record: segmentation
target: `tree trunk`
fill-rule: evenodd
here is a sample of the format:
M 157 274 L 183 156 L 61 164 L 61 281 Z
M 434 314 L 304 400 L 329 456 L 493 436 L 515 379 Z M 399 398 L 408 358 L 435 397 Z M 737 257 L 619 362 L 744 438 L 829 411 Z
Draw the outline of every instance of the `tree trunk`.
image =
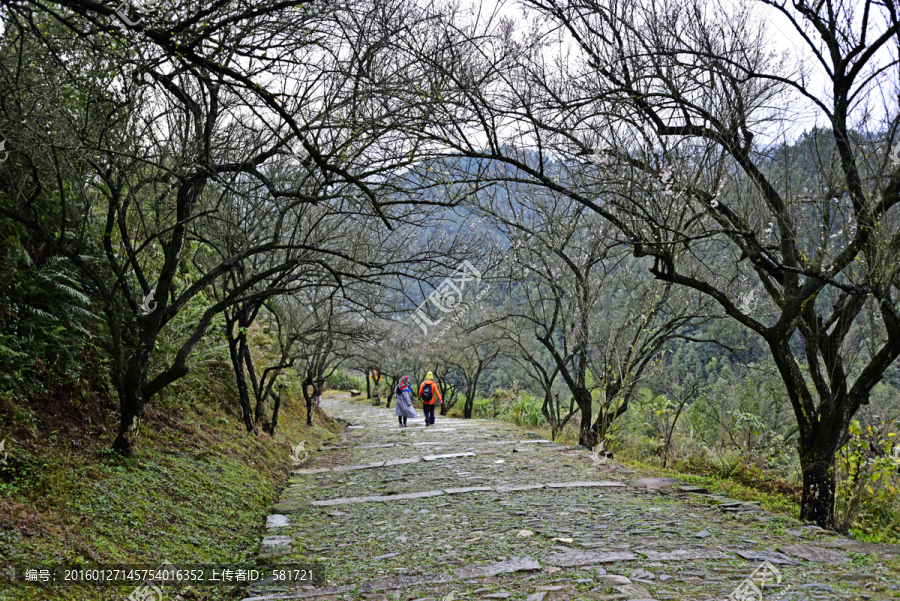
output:
M 579 439 L 579 445 L 592 449 L 598 444 L 598 437 L 596 432 L 592 427 L 591 421 L 592 415 L 592 398 L 590 392 L 585 389 L 581 389 L 575 396 L 576 402 L 580 410 Z
M 370 380 L 372 368 L 366 368 L 366 390 L 367 400 L 370 400 L 372 398 L 371 395 Z
M 477 382 L 472 382 L 471 385 L 467 386 L 464 404 L 464 419 L 471 419 L 473 416 L 474 402 L 476 394 L 476 386 Z
M 313 426 L 313 404 L 315 393 L 315 389 L 313 390 L 313 394 L 310 394 L 309 387 L 313 385 L 308 378 L 303 384 L 303 393 L 306 407 L 307 417 L 306 422 L 307 426 Z
M 592 433 L 596 444 L 604 440 L 608 434 L 615 420 L 617 419 L 627 411 L 629 402 L 627 398 L 622 400 L 621 404 L 615 410 L 607 410 L 610 408 L 606 405 L 602 405 L 597 417 L 592 427 Z
M 452 405 L 448 396 L 448 388 L 445 382 L 442 378 L 436 376 L 434 380 L 441 394 L 444 399 L 444 403 L 440 405 L 439 414 L 442 416 L 446 416 L 449 410 Z
M 472 417 L 474 401 L 473 394 L 472 396 L 468 390 L 467 391 L 464 404 L 464 419 L 471 419 Z
M 449 412 L 456 404 L 458 395 L 458 391 L 454 388 L 447 387 L 442 394 L 445 403 L 441 405 L 440 411 L 441 415 L 447 415 Z
M 834 528 L 835 476 L 835 457 L 837 444 L 831 444 L 826 440 L 827 436 L 823 436 L 809 445 L 809 449 L 804 449 L 801 441 L 800 456 L 800 461 L 803 474 L 803 489 L 800 507 L 800 519 L 813 522 L 824 528 Z
M 473 413 L 474 403 L 477 392 L 478 381 L 486 363 L 483 361 L 479 361 L 477 368 L 473 376 L 469 381 L 469 385 L 467 388 L 464 410 L 464 418 L 471 419 Z
M 541 410 L 545 418 L 550 425 L 551 429 L 551 440 L 554 442 L 557 434 L 557 416 L 554 412 L 552 391 L 546 388 L 544 389 L 544 399 Z
M 270 435 L 274 435 L 277 429 L 279 413 L 281 401 L 281 394 L 277 394 L 279 395 L 274 395 L 274 403 L 271 421 L 266 425 L 264 427 L 266 432 L 270 434 Z
M 850 422 L 860 403 L 849 403 L 843 382 L 832 383 L 832 388 L 841 392 L 834 398 L 821 401 L 817 410 L 812 410 L 813 400 L 809 394 L 806 381 L 791 352 L 785 337 L 767 341 L 783 380 L 796 415 L 800 432 L 798 450 L 802 472 L 803 486 L 799 519 L 814 522 L 822 528 L 834 528 L 835 472 L 836 453 L 847 433 Z M 871 385 L 861 392 L 867 395 Z
M 120 426 L 112 447 L 113 450 L 125 456 L 132 456 L 136 439 L 145 414 L 146 400 L 144 393 L 144 387 L 146 383 L 150 359 L 156 336 L 148 331 L 143 329 L 140 333 L 140 338 L 136 350 L 127 363 L 127 369 L 121 381 L 121 386 L 118 391 L 120 399 Z
M 249 348 L 246 342 L 246 337 L 242 336 L 240 349 L 245 362 L 256 399 L 256 403 L 254 413 L 254 421 L 257 434 L 260 428 L 264 431 L 269 431 L 270 425 L 265 409 L 269 391 L 265 387 L 263 382 L 257 380 L 253 363 Z
M 124 381 L 124 390 L 119 392 L 120 400 L 120 424 L 117 436 L 113 443 L 112 449 L 117 452 L 127 457 L 132 455 L 135 443 L 145 412 L 145 404 L 141 390 L 141 385 L 136 375 L 131 373 L 131 368 L 126 374 Z
M 390 379 L 389 390 L 389 394 L 388 392 L 386 407 L 389 408 L 393 397 L 395 393 L 395 389 L 399 379 L 395 376 Z
M 259 434 L 253 418 L 253 413 L 249 394 L 249 390 L 240 349 L 242 335 L 233 336 L 229 330 L 228 337 L 229 349 L 233 367 L 235 372 L 236 382 L 239 394 L 238 398 L 242 411 L 242 418 L 248 433 Z
M 671 444 L 671 439 L 678 420 L 689 396 L 684 396 L 681 400 L 677 411 L 673 419 L 673 421 L 667 433 L 664 451 L 663 469 L 667 466 L 668 457 Z

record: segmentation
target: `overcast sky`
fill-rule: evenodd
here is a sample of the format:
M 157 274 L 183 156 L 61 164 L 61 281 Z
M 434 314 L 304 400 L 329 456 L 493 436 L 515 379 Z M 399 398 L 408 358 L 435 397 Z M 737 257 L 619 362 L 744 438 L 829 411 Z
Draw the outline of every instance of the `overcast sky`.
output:
M 710 7 L 726 13 L 739 10 L 740 6 L 745 4 L 750 7 L 751 14 L 761 20 L 766 28 L 768 42 L 774 51 L 780 54 L 787 51 L 792 64 L 801 59 L 810 76 L 806 87 L 820 97 L 831 97 L 831 92 L 824 69 L 808 46 L 802 39 L 788 18 L 779 11 L 760 2 L 752 0 L 708 0 Z M 791 139 L 816 126 L 824 125 L 824 119 L 807 100 L 802 100 L 791 107 L 797 111 L 792 115 L 793 127 L 781 133 Z M 481 5 L 482 14 L 487 15 L 496 10 L 501 15 L 514 20 L 519 30 L 527 26 L 522 0 L 468 0 L 473 5 Z M 876 89 L 874 94 L 870 94 L 871 116 L 865 121 L 875 128 L 880 127 L 874 119 L 884 117 L 883 103 L 889 103 L 892 113 L 897 110 L 896 86 L 897 70 L 893 69 L 887 76 L 890 89 Z M 869 40 L 876 36 L 870 35 L 880 30 L 884 26 L 878 17 L 872 17 Z M 890 59 L 897 49 L 889 44 L 882 56 L 882 61 Z M 858 4 L 858 0 L 838 0 L 837 6 L 852 7 Z M 766 133 L 758 132 L 762 135 L 758 142 L 767 137 Z M 857 111 L 857 119 L 862 121 L 861 111 Z

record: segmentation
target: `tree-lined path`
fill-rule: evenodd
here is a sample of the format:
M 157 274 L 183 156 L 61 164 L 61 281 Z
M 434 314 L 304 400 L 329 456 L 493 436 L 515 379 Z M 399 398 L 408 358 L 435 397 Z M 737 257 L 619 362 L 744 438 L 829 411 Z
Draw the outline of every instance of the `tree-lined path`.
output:
M 422 417 L 399 429 L 392 410 L 329 397 L 321 402 L 325 412 L 350 424 L 339 440 L 312 452 L 309 461 L 295 473 L 269 517 L 260 552 L 260 562 L 314 564 L 315 583 L 270 584 L 249 590 L 245 601 L 271 601 L 293 599 L 441 599 L 445 598 L 555 600 L 602 599 L 725 599 L 738 588 L 737 599 L 757 599 L 748 579 L 766 560 L 779 571 L 778 580 L 756 581 L 766 599 L 879 599 L 900 596 L 898 574 L 888 566 L 897 546 L 859 544 L 812 526 L 670 481 L 645 478 L 610 461 L 598 463 L 585 451 L 544 441 L 508 423 L 440 418 L 436 427 L 424 428 Z

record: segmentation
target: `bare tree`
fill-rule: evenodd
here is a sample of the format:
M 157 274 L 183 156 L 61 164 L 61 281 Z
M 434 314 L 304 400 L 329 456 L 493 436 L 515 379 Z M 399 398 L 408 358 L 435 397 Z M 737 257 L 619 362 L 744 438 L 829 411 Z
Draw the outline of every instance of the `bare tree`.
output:
M 162 5 L 137 28 L 112 26 L 118 18 L 110 6 L 65 0 L 24 2 L 4 7 L 4 22 L 10 41 L 0 75 L 9 105 L 34 106 L 34 90 L 19 84 L 38 80 L 47 63 L 57 70 L 60 87 L 91 100 L 91 110 L 70 112 L 64 100 L 10 121 L 53 122 L 52 114 L 70 125 L 71 137 L 40 146 L 29 144 L 26 128 L 6 128 L 17 159 L 4 165 L 3 190 L 11 202 L 0 207 L 0 215 L 24 225 L 33 237 L 76 266 L 99 303 L 109 328 L 113 378 L 120 404 L 120 427 L 112 448 L 131 454 L 148 400 L 190 371 L 189 356 L 218 314 L 241 301 L 254 305 L 277 290 L 261 283 L 294 278 L 298 270 L 315 262 L 341 288 L 346 278 L 390 272 L 400 263 L 379 263 L 395 223 L 413 211 L 397 194 L 412 187 L 413 166 L 426 151 L 416 141 L 417 126 L 433 117 L 420 111 L 418 94 L 409 83 L 425 72 L 418 57 L 391 45 L 405 43 L 423 19 L 430 24 L 434 14 L 400 6 L 346 4 L 298 8 L 294 4 L 225 2 L 214 7 Z M 378 249 L 370 256 L 347 256 L 298 215 L 309 205 L 322 205 L 343 218 L 346 247 Z M 151 373 L 156 339 L 174 318 L 203 306 L 195 326 L 162 370 Z M 208 302 L 207 288 L 252 258 L 265 256 L 264 267 L 241 278 L 214 302 Z M 420 53 L 440 53 L 440 41 Z M 253 229 L 254 216 L 268 225 Z M 110 45 L 110 36 L 128 41 Z
M 463 416 L 467 419 L 473 418 L 474 404 L 478 391 L 479 380 L 487 367 L 499 356 L 503 349 L 502 341 L 490 327 L 478 324 L 476 319 L 476 325 L 468 328 L 461 327 L 453 330 L 440 341 L 442 364 L 449 367 L 456 372 L 464 390 L 464 399 Z
M 299 312 L 300 317 L 297 321 L 298 330 L 303 332 L 299 341 L 294 366 L 302 380 L 302 390 L 306 406 L 307 425 L 313 425 L 313 414 L 323 392 L 325 380 L 332 372 L 354 356 L 352 351 L 372 339 L 373 332 L 367 325 L 365 314 L 344 296 L 341 291 L 320 288 L 304 293 L 298 293 L 293 296 L 295 310 Z
M 557 382 L 560 370 L 559 366 L 541 345 L 536 342 L 531 320 L 509 317 L 498 323 L 496 327 L 502 331 L 511 349 L 508 353 L 514 362 L 521 366 L 526 374 L 533 380 L 541 391 L 543 399 L 541 411 L 551 428 L 551 437 L 554 441 L 557 436 L 579 410 L 572 394 L 567 394 L 568 404 L 560 401 L 560 392 Z
M 664 387 L 666 394 L 672 397 L 671 406 L 666 407 L 666 418 L 664 422 L 664 428 L 663 465 L 664 469 L 667 464 L 671 446 L 672 436 L 685 406 L 689 400 L 693 397 L 699 386 L 699 375 L 691 374 L 686 382 L 681 382 L 671 376 L 663 377 Z M 671 420 L 668 419 L 669 408 L 674 410 Z
M 597 175 L 616 202 L 601 210 L 630 237 L 636 254 L 653 257 L 652 274 L 658 279 L 695 290 L 714 299 L 727 315 L 758 333 L 768 344 L 790 397 L 800 429 L 799 451 L 803 474 L 802 518 L 833 526 L 835 452 L 846 439 L 850 421 L 900 350 L 900 325 L 897 253 L 900 243 L 895 206 L 900 198 L 900 171 L 887 160 L 899 120 L 896 104 L 881 107 L 882 119 L 873 119 L 871 94 L 897 72 L 897 58 L 881 52 L 900 35 L 900 20 L 894 6 L 865 1 L 861 6 L 765 2 L 787 18 L 824 79 L 827 94 L 821 95 L 800 65 L 786 65 L 765 52 L 764 31 L 745 11 L 727 17 L 704 14 L 698 2 L 682 1 L 647 7 L 634 2 L 531 3 L 555 17 L 577 40 L 585 56 L 584 68 L 600 81 L 595 108 L 616 106 L 629 115 L 631 139 L 645 143 L 643 152 L 628 149 L 623 140 L 600 125 L 611 121 L 609 113 L 595 120 L 600 155 L 609 165 Z M 827 126 L 788 142 L 793 113 L 801 106 Z M 879 323 L 870 348 L 862 348 L 861 323 Z M 748 286 L 764 303 L 757 307 L 738 290 Z M 856 8 L 866 15 L 880 15 L 881 23 L 858 18 Z M 762 134 L 772 142 L 757 142 Z
M 504 274 L 518 294 L 508 308 L 509 318 L 530 322 L 535 339 L 544 347 L 580 411 L 579 443 L 592 448 L 607 435 L 613 422 L 627 411 L 633 391 L 657 363 L 663 345 L 678 334 L 679 328 L 693 318 L 696 308 L 681 302 L 677 307 L 670 286 L 649 285 L 637 275 L 638 263 L 628 257 L 624 247 L 610 236 L 614 229 L 595 214 L 569 198 L 529 186 L 497 186 L 494 193 L 481 195 L 481 210 L 494 218 L 511 242 Z M 547 407 L 552 406 L 548 372 L 541 375 Z M 599 400 L 599 412 L 594 420 L 594 406 Z
M 792 60 L 767 51 L 765 26 L 744 4 L 730 11 L 711 11 L 699 0 L 646 3 L 639 0 L 527 0 L 522 3 L 552 20 L 552 34 L 535 28 L 518 37 L 514 27 L 495 26 L 495 44 L 471 43 L 481 51 L 480 78 L 459 83 L 467 98 L 450 106 L 458 126 L 435 137 L 480 166 L 479 180 L 527 181 L 566 195 L 604 217 L 636 257 L 650 257 L 653 277 L 711 298 L 728 317 L 759 334 L 766 341 L 790 397 L 800 432 L 798 449 L 803 473 L 801 517 L 827 527 L 833 526 L 835 451 L 847 440 L 849 423 L 900 351 L 898 275 L 900 171 L 889 158 L 900 124 L 896 85 L 898 58 L 888 50 L 900 34 L 897 6 L 874 1 L 827 3 L 759 1 L 784 15 L 808 60 Z M 557 40 L 578 52 L 556 62 L 546 46 Z M 807 115 L 812 131 L 800 136 L 796 115 Z

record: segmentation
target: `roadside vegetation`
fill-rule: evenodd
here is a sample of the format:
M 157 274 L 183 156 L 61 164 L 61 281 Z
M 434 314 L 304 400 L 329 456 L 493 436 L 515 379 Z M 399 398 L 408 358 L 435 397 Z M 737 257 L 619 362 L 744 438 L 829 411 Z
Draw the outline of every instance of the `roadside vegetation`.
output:
M 108 434 L 118 428 L 115 406 L 90 384 L 98 372 L 61 373 L 48 370 L 57 380 L 32 380 L 44 387 L 29 400 L 0 393 L 0 427 L 5 437 L 6 462 L 0 468 L 0 599 L 12 601 L 122 599 L 136 587 L 81 586 L 48 590 L 39 586 L 23 587 L 20 572 L 14 586 L 9 582 L 11 566 L 68 565 L 118 565 L 158 567 L 166 560 L 174 564 L 253 565 L 270 507 L 283 489 L 292 466 L 292 448 L 302 441 L 308 449 L 334 436 L 343 427 L 315 409 L 315 427 L 306 426 L 305 402 L 299 393 L 284 392 L 278 430 L 249 437 L 243 427 L 241 409 L 227 355 L 220 349 L 191 375 L 173 386 L 148 409 L 149 426 L 141 434 L 142 453 L 129 458 L 110 450 Z M 205 599 L 234 599 L 233 587 L 204 587 Z M 71 377 L 84 377 L 82 396 L 72 391 Z M 6 376 L 27 381 L 30 374 L 6 371 Z

